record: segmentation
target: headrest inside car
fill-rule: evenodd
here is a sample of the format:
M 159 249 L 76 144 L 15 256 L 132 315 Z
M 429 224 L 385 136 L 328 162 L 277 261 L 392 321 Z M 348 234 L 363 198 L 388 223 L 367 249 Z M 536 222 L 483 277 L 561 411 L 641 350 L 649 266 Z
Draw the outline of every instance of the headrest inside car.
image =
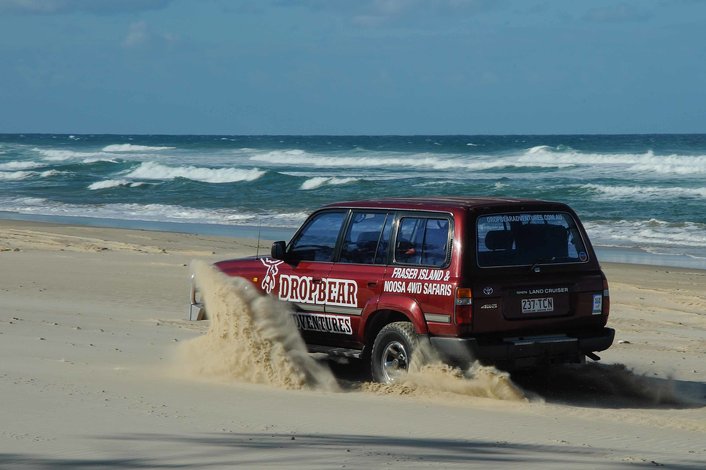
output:
M 512 249 L 513 241 L 513 236 L 512 232 L 505 230 L 494 230 L 487 233 L 485 237 L 485 244 L 488 249 L 493 251 L 500 250 L 508 250 Z

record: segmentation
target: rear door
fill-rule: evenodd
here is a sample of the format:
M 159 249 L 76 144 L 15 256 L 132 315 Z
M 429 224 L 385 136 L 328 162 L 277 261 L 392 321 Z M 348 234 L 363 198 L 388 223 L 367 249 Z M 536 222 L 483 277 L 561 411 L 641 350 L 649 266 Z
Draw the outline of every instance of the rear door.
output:
M 394 236 L 394 246 L 392 264 L 386 272 L 383 290 L 387 295 L 396 295 L 413 300 L 419 305 L 431 334 L 444 334 L 447 327 L 451 324 L 454 305 L 454 287 L 450 271 L 451 242 L 453 235 L 453 220 L 450 214 L 439 213 L 402 212 L 398 216 L 397 227 Z
M 474 302 L 473 329 L 475 333 L 498 333 L 535 334 L 561 332 L 605 324 L 603 313 L 603 278 L 587 238 L 571 213 L 560 211 L 534 211 L 528 212 L 480 215 L 476 222 L 476 251 L 477 255 L 473 289 Z
M 320 336 L 317 341 L 322 344 L 331 343 L 342 346 L 358 348 L 364 344 L 364 338 L 358 335 L 362 312 L 371 303 L 376 306 L 382 290 L 389 249 L 393 215 L 386 211 L 364 210 L 352 210 L 350 218 L 342 239 L 340 253 L 328 276 L 329 292 L 324 311 L 331 316 L 345 317 L 345 321 L 350 322 L 352 334 L 348 336 Z

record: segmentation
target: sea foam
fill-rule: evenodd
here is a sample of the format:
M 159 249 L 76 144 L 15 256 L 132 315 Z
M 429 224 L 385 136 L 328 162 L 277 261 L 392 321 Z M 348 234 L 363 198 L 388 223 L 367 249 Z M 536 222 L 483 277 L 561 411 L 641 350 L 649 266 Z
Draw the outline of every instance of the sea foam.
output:
M 43 172 L 29 171 L 11 171 L 13 172 L 0 171 L 0 180 L 9 181 L 19 181 L 27 179 L 39 177 L 44 178 L 50 177 L 62 174 L 62 172 L 55 170 L 48 170 Z
M 612 186 L 596 184 L 587 184 L 580 186 L 584 189 L 597 193 L 597 196 L 606 199 L 613 199 L 617 200 L 626 199 L 648 200 L 681 198 L 706 198 L 706 187 L 695 188 L 675 187 L 641 186 Z
M 100 181 L 90 184 L 87 188 L 90 190 L 97 190 L 108 189 L 122 186 L 129 187 L 138 187 L 146 184 L 142 182 L 133 182 L 123 179 L 118 180 L 108 180 Z
M 653 151 L 648 151 L 640 154 L 620 153 L 611 154 L 589 153 L 584 153 L 571 149 L 559 150 L 546 146 L 538 146 L 527 150 L 524 155 L 519 156 L 516 162 L 520 164 L 532 162 L 537 164 L 554 165 L 558 167 L 579 166 L 583 169 L 589 167 L 595 172 L 613 172 L 617 170 L 635 173 L 652 173 L 685 175 L 706 173 L 706 156 L 700 155 L 655 155 Z
M 34 172 L 26 171 L 18 171 L 8 172 L 2 171 L 4 172 L 0 172 L 0 180 L 9 181 L 17 181 L 29 178 L 34 174 Z
M 3 211 L 14 212 L 22 214 L 37 214 L 53 216 L 62 216 L 100 218 L 122 220 L 145 220 L 165 222 L 218 224 L 228 225 L 259 224 L 268 227 L 296 228 L 301 224 L 308 214 L 304 212 L 273 212 L 257 213 L 239 210 L 225 209 L 199 209 L 179 205 L 123 203 L 97 205 L 93 204 L 71 204 L 52 201 L 44 198 L 26 197 L 19 197 L 4 198 L 0 197 L 0 205 Z
M 418 169 L 442 171 L 447 170 L 457 170 L 480 171 L 497 169 L 526 167 L 537 168 L 549 168 L 562 167 L 574 165 L 573 163 L 562 164 L 554 162 L 548 163 L 528 159 L 521 161 L 487 156 L 483 157 L 475 156 L 471 157 L 462 155 L 435 156 L 431 154 L 415 154 L 411 155 L 391 154 L 381 154 L 377 156 L 328 156 L 309 153 L 298 150 L 289 150 L 285 151 L 276 151 L 250 156 L 250 160 L 275 165 L 297 166 L 323 168 L 364 168 L 379 169 L 388 168 L 392 170 L 409 169 Z
M 359 179 L 351 177 L 340 178 L 336 177 L 314 177 L 307 180 L 301 185 L 300 189 L 305 190 L 310 190 L 319 188 L 323 186 L 329 185 L 334 186 L 341 185 L 353 182 L 359 181 Z
M 105 152 L 144 152 L 155 151 L 174 150 L 176 147 L 162 146 L 150 146 L 130 144 L 114 144 L 106 146 L 102 149 Z
M 12 161 L 4 163 L 0 163 L 0 170 L 25 170 L 32 169 L 45 166 L 39 163 L 27 161 Z
M 657 247 L 706 248 L 706 224 L 688 221 L 675 223 L 654 219 L 633 221 L 624 220 L 614 221 L 607 220 L 587 221 L 583 224 L 595 245 L 634 247 L 648 249 Z
M 44 160 L 49 161 L 64 161 L 74 159 L 99 158 L 106 155 L 100 152 L 82 152 L 70 150 L 50 149 L 35 148 L 33 150 L 42 155 Z

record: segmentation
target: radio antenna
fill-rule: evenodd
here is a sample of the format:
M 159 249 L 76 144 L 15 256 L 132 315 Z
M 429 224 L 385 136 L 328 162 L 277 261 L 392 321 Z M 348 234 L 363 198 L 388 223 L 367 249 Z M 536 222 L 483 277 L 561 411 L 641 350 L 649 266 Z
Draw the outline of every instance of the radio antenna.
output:
M 258 226 L 257 241 L 256 254 L 256 258 L 260 259 L 259 258 L 260 239 L 261 233 L 261 219 L 262 218 L 258 217 Z

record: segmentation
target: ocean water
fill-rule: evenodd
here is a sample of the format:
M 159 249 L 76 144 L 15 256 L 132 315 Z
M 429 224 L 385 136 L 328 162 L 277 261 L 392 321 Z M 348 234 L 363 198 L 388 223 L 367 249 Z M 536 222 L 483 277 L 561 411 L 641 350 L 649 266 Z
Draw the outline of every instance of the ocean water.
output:
M 158 136 L 116 135 L 12 135 L 0 135 L 0 218 L 35 218 L 84 223 L 179 230 L 242 234 L 244 227 L 261 226 L 265 234 L 290 235 L 313 209 L 333 201 L 392 196 L 473 195 L 526 197 L 567 202 L 578 212 L 602 258 L 615 261 L 634 261 L 646 254 L 659 263 L 706 268 L 706 135 L 458 136 Z

